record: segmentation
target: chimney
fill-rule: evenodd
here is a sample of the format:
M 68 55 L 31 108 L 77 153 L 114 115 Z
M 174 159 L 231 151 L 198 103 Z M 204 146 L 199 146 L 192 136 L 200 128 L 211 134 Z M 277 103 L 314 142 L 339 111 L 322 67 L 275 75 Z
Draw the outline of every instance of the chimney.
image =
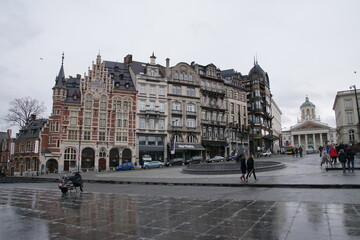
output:
M 124 58 L 124 62 L 125 66 L 128 66 L 131 62 L 132 64 L 132 56 L 133 55 L 129 54 L 125 57 Z
M 150 64 L 152 65 L 156 65 L 156 55 L 155 57 L 154 53 L 153 51 L 152 56 L 150 56 Z
M 168 58 L 166 58 L 166 64 L 165 75 L 167 78 L 170 77 L 170 59 Z

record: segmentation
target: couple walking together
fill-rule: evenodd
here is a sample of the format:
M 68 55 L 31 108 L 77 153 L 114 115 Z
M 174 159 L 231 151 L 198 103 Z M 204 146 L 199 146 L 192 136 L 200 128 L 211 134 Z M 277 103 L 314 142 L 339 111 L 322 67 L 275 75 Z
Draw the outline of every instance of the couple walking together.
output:
M 242 174 L 240 177 L 240 179 L 246 182 L 247 182 L 252 173 L 256 181 L 258 181 L 258 179 L 256 177 L 254 165 L 254 155 L 252 154 L 250 154 L 249 158 L 246 160 L 245 154 L 243 153 L 239 155 L 240 166 Z M 247 172 L 247 176 L 246 173 L 246 171 Z M 246 178 L 245 176 L 246 175 Z

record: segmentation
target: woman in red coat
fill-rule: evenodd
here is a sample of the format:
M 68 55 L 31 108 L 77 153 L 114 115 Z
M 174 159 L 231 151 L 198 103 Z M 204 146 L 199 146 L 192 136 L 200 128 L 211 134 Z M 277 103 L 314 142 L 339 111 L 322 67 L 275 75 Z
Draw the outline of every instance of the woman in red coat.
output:
M 337 161 L 338 153 L 335 147 L 336 146 L 331 146 L 330 151 L 331 163 L 334 167 L 335 166 Z

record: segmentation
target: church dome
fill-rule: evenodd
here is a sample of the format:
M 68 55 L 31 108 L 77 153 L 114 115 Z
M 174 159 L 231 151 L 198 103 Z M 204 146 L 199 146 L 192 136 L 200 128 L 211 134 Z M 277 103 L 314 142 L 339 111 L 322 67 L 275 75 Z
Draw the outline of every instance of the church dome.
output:
M 315 107 L 315 106 L 311 101 L 310 103 L 309 99 L 307 95 L 305 101 L 301 106 L 301 108 L 306 107 Z

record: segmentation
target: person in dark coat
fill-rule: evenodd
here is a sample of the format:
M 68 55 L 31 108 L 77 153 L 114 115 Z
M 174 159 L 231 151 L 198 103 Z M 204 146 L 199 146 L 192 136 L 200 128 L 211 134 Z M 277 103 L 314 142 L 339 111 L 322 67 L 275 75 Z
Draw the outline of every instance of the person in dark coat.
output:
M 240 176 L 240 180 L 246 181 L 245 180 L 245 176 L 247 168 L 246 163 L 246 157 L 243 155 L 240 159 L 240 166 L 242 175 Z
M 338 158 L 339 156 L 339 160 L 342 166 L 343 172 L 344 174 L 345 172 L 345 166 L 347 159 L 346 155 L 343 149 L 341 149 Z
M 240 164 L 240 167 L 242 175 L 241 174 L 240 179 L 245 181 L 246 167 L 246 158 L 245 153 L 242 147 L 240 145 L 240 148 L 238 150 L 235 158 L 236 162 Z
M 258 180 L 256 177 L 254 165 L 254 155 L 252 154 L 250 154 L 250 156 L 247 161 L 247 173 L 248 171 L 246 178 L 246 182 L 247 182 L 249 177 L 252 173 L 255 179 L 255 181 L 259 181 Z
M 347 162 L 348 168 L 349 173 L 350 171 L 350 164 L 351 166 L 352 172 L 354 172 L 354 165 L 355 153 L 353 149 L 351 148 L 353 147 L 348 147 L 348 149 L 346 151 Z

